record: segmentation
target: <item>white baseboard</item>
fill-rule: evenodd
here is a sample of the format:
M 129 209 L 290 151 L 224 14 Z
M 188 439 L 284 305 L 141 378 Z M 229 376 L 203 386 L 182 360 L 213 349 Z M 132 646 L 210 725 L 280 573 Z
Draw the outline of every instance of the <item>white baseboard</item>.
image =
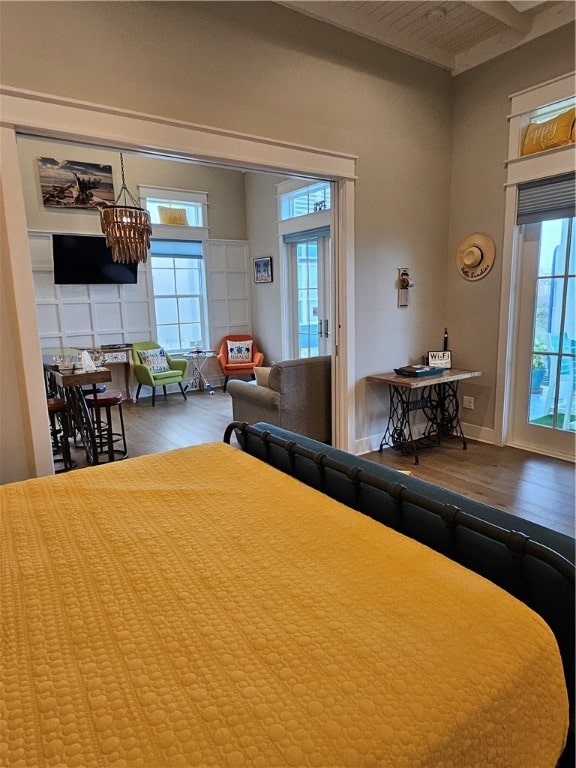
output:
M 529 443 L 516 442 L 510 443 L 510 447 L 512 447 L 546 456 L 566 461 L 573 464 L 576 462 L 576 458 L 573 453 L 566 453 L 559 451 L 547 450 L 543 450 L 539 447 L 537 448 L 533 445 Z
M 481 427 L 477 425 L 462 423 L 462 429 L 466 438 L 490 444 L 497 444 L 495 440 L 495 431 L 491 428 Z M 354 446 L 354 455 L 360 455 L 378 450 L 382 437 L 382 433 L 362 438 L 355 441 Z

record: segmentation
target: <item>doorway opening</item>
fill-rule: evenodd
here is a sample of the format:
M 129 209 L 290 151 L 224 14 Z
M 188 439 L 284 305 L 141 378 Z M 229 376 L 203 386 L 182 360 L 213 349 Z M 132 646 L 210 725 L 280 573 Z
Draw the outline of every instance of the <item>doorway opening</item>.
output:
M 14 277 L 10 287 L 14 305 L 19 307 L 16 319 L 18 344 L 17 357 L 27 364 L 31 380 L 21 404 L 23 422 L 25 426 L 22 451 L 29 455 L 27 461 L 34 475 L 51 473 L 50 441 L 41 433 L 42 421 L 40 409 L 33 404 L 42 402 L 43 382 L 38 334 L 35 327 L 34 296 L 30 264 L 22 264 L 21 254 L 28 250 L 26 242 L 27 223 L 22 198 L 22 173 L 18 163 L 16 135 L 35 136 L 93 147 L 106 146 L 115 150 L 225 167 L 334 181 L 335 206 L 332 216 L 335 223 L 333 242 L 337 292 L 335 296 L 333 328 L 339 337 L 338 355 L 333 364 L 335 405 L 334 442 L 340 447 L 350 449 L 353 442 L 354 408 L 349 393 L 353 391 L 353 361 L 348 354 L 352 347 L 348 340 L 354 331 L 353 306 L 346 300 L 353 286 L 353 203 L 355 158 L 333 152 L 323 152 L 223 131 L 135 115 L 95 105 L 77 104 L 56 97 L 20 95 L 17 89 L 10 89 L 3 107 L 4 125 L 2 132 L 5 167 L 4 189 L 16 191 L 3 197 L 4 216 L 7 223 L 6 241 L 12 246 L 6 254 Z M 100 123 L 103 111 L 107 117 L 107 139 L 103 140 L 87 126 Z M 29 360 L 37 360 L 35 376 L 31 372 Z M 93 121 L 93 113 L 100 115 L 100 121 Z

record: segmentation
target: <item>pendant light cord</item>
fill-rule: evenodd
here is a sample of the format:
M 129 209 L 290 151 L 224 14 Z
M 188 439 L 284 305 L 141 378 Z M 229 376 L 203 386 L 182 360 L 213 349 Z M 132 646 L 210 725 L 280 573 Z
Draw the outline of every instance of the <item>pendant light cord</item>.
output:
M 134 206 L 134 207 L 138 208 L 142 207 L 140 205 L 132 195 L 125 182 L 125 175 L 123 155 L 124 154 L 120 153 L 121 170 L 122 184 L 120 191 L 114 205 L 118 205 L 121 196 L 124 194 L 124 206 L 126 206 L 126 194 L 128 195 Z

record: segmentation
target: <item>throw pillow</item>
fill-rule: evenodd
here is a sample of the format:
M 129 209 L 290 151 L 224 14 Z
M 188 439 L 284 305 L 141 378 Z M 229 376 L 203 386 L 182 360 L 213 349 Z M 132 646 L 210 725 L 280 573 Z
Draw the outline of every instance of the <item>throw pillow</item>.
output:
M 530 123 L 527 129 L 522 148 L 522 155 L 525 155 L 569 144 L 574 142 L 575 110 L 576 109 L 572 108 L 548 121 L 537 123 Z
M 148 367 L 151 373 L 161 373 L 171 370 L 166 358 L 166 351 L 162 348 L 153 348 L 155 349 L 139 350 L 138 352 L 141 362 Z
M 161 224 L 178 225 L 188 226 L 187 216 L 186 208 L 172 208 L 164 206 L 158 206 L 158 210 Z
M 234 363 L 252 362 L 252 340 L 230 341 L 227 342 L 228 348 L 228 361 Z
M 271 367 L 255 367 L 254 372 L 256 379 L 256 383 L 258 386 L 269 387 L 270 385 L 269 383 Z

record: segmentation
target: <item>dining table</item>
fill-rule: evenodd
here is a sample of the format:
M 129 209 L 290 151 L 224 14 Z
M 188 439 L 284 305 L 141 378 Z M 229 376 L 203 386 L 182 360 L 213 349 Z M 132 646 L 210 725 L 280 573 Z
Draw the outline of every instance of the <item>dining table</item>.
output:
M 67 404 L 69 422 L 72 426 L 72 432 L 80 441 L 86 453 L 87 462 L 92 465 L 98 464 L 99 456 L 96 426 L 92 419 L 90 410 L 85 399 L 84 388 L 91 387 L 95 396 L 98 385 L 112 381 L 112 375 L 110 369 L 103 367 L 98 367 L 94 370 L 86 371 L 79 367 L 64 368 L 54 362 L 53 357 L 43 359 L 44 370 L 47 377 L 52 380 L 55 387 L 62 392 Z

